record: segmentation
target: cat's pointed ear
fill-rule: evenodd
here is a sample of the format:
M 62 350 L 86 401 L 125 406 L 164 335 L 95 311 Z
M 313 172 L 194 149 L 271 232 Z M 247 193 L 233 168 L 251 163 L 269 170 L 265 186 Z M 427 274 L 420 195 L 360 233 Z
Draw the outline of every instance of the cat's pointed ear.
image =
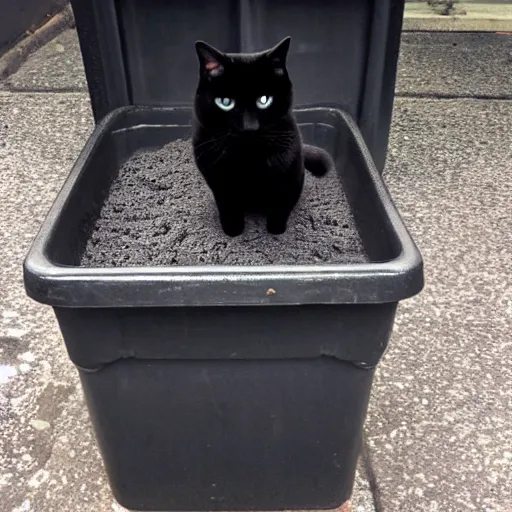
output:
M 195 44 L 196 50 L 199 60 L 201 74 L 208 76 L 215 77 L 221 75 L 224 70 L 225 55 L 214 47 L 203 41 L 197 41 Z
M 290 45 L 291 40 L 291 36 L 288 36 L 271 49 L 266 52 L 267 57 L 271 59 L 272 63 L 273 63 L 277 74 L 283 74 L 286 66 L 286 60 Z

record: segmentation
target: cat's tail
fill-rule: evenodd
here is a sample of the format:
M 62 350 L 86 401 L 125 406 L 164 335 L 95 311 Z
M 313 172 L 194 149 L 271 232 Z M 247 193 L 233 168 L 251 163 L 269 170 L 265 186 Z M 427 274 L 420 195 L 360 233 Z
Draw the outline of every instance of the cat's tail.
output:
M 305 168 L 315 176 L 320 177 L 335 169 L 334 161 L 327 151 L 315 146 L 309 145 L 303 145 L 303 156 Z

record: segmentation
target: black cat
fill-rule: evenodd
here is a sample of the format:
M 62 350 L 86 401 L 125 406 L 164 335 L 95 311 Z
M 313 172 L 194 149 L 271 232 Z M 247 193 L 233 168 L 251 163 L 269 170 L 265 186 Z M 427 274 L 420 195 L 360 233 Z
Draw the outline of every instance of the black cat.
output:
M 289 37 L 270 50 L 255 54 L 224 54 L 201 40 L 195 44 L 200 64 L 200 77 L 195 99 L 195 111 L 193 145 L 196 164 L 214 194 L 222 226 L 227 235 L 236 236 L 243 232 L 245 212 L 256 211 L 266 216 L 268 232 L 281 235 L 286 230 L 288 217 L 299 199 L 304 181 L 304 166 L 317 177 L 324 174 L 335 165 L 327 152 L 313 146 L 303 145 L 297 125 L 292 113 L 292 86 L 286 67 L 286 59 L 290 43 Z

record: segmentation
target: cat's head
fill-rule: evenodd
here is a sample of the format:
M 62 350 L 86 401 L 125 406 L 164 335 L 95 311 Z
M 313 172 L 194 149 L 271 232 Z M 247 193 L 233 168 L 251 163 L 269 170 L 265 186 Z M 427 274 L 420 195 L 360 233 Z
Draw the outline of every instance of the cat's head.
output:
M 198 120 L 204 127 L 217 131 L 223 130 L 238 134 L 251 134 L 269 128 L 290 111 L 292 103 L 292 87 L 286 67 L 286 59 L 290 43 L 289 36 L 271 49 L 257 54 L 225 54 L 202 41 L 195 43 L 199 61 L 199 82 L 195 99 L 195 113 Z

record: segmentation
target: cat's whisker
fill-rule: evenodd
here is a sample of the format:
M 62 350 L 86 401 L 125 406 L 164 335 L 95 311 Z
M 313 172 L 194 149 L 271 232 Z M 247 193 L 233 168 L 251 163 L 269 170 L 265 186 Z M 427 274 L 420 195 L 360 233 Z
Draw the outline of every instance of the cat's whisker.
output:
M 196 151 L 202 147 L 206 145 L 209 145 L 213 143 L 217 142 L 230 136 L 232 132 L 227 132 L 215 138 L 210 139 L 203 142 L 197 146 L 195 148 Z
M 225 154 L 227 150 L 226 147 L 224 147 L 218 156 L 212 163 L 208 165 L 207 169 L 209 169 L 216 165 Z
M 198 155 L 196 147 L 196 158 L 199 162 L 204 156 L 209 157 L 213 154 L 213 156 L 220 152 L 221 156 L 225 153 L 226 143 L 228 138 L 229 132 L 225 137 L 220 137 L 214 140 L 209 141 L 216 144 L 209 145 L 205 148 Z M 215 163 L 219 160 L 217 159 Z
M 231 135 L 231 132 L 227 132 L 221 136 L 204 142 L 195 147 L 196 160 L 199 160 L 206 156 L 210 155 L 224 149 L 227 142 Z M 202 147 L 202 151 L 198 152 Z
M 210 158 L 220 152 L 224 150 L 224 146 L 216 146 L 212 148 L 208 148 L 202 151 L 200 154 L 196 155 L 196 159 L 199 161 L 203 159 L 203 157 Z

